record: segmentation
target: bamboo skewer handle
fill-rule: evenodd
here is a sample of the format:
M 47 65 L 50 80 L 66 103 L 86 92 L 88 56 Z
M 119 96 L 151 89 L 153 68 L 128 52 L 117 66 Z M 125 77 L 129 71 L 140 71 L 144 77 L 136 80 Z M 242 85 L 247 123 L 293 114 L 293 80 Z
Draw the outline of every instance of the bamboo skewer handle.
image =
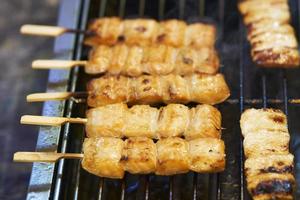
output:
M 37 93 L 31 94 L 26 97 L 27 102 L 41 102 L 51 100 L 64 100 L 68 99 L 72 97 L 77 98 L 86 98 L 88 94 L 87 92 L 57 92 L 53 93 Z
M 87 61 L 80 61 L 62 60 L 36 60 L 32 62 L 32 68 L 35 69 L 69 69 L 76 66 L 85 66 L 87 63 Z
M 58 126 L 62 125 L 66 123 L 72 123 L 83 124 L 87 123 L 87 119 L 83 118 L 75 118 L 57 117 L 40 116 L 30 115 L 25 115 L 21 117 L 20 123 L 23 124 L 37 125 L 52 126 Z
M 20 31 L 22 34 L 31 35 L 49 36 L 54 37 L 58 36 L 64 33 L 68 32 L 68 29 L 64 28 L 65 27 L 52 26 L 38 25 L 26 24 L 21 27 Z
M 83 154 L 75 153 L 64 153 L 46 152 L 17 152 L 14 154 L 13 161 L 18 162 L 55 162 L 62 158 L 73 159 L 79 159 L 83 158 Z

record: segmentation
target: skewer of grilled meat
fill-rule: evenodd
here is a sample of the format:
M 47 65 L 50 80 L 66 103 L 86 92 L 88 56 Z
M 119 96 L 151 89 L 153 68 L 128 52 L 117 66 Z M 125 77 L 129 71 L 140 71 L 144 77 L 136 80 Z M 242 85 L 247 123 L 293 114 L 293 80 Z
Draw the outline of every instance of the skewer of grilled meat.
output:
M 246 0 L 239 3 L 239 9 L 243 16 L 244 22 L 248 29 L 248 39 L 251 45 L 251 55 L 254 62 L 260 66 L 269 67 L 295 67 L 299 66 L 300 61 L 298 49 L 298 44 L 293 27 L 289 23 L 291 17 L 287 0 L 269 0 L 265 1 L 253 0 Z
M 195 74 L 188 76 L 171 75 L 161 76 L 156 76 L 144 75 L 137 78 L 121 76 L 105 76 L 100 78 L 94 79 L 88 83 L 87 88 L 88 93 L 89 93 L 87 101 L 90 107 L 96 107 L 109 104 L 124 102 L 131 104 L 155 104 L 164 102 L 165 103 L 181 103 L 194 102 L 214 105 L 222 102 L 230 96 L 230 92 L 222 74 L 210 75 Z
M 190 46 L 198 48 L 201 47 L 214 47 L 216 36 L 216 29 L 214 25 L 200 23 L 196 23 L 188 25 L 183 21 L 179 20 L 169 20 L 158 22 L 152 19 L 127 19 L 123 20 L 117 17 L 105 17 L 94 20 L 89 26 L 88 31 L 90 36 L 87 36 L 84 43 L 91 46 L 96 46 L 101 44 L 110 45 L 114 45 L 118 43 L 124 43 L 128 45 L 148 46 L 152 44 L 162 44 L 175 47 Z
M 189 140 L 197 138 L 204 138 L 208 137 L 217 138 L 221 138 L 221 114 L 217 109 L 209 105 L 199 105 L 190 109 L 186 106 L 179 104 L 170 104 L 159 109 L 145 105 L 136 105 L 128 109 L 127 104 L 121 103 L 94 108 L 87 111 L 87 115 L 86 132 L 88 137 L 94 137 L 105 136 L 122 138 L 123 137 L 135 137 L 140 136 L 157 139 L 160 138 L 175 137 L 175 136 L 179 137 L 184 136 L 185 139 Z
M 183 75 L 189 75 L 195 73 L 215 74 L 219 68 L 219 59 L 216 51 L 212 48 L 207 48 L 207 47 L 196 49 L 186 47 L 176 48 L 164 45 L 154 45 L 146 47 L 130 46 L 121 44 L 110 47 L 111 46 L 101 45 L 92 49 L 89 56 L 89 60 L 85 66 L 85 72 L 89 74 L 94 74 L 107 73 L 113 75 L 118 75 L 139 76 L 143 74 L 160 75 L 174 74 Z
M 84 156 L 82 162 L 82 167 L 89 172 L 98 176 L 113 178 L 123 178 L 125 171 L 135 174 L 143 174 L 154 173 L 158 175 L 170 175 L 189 172 L 189 170 L 200 173 L 219 172 L 224 170 L 225 164 L 224 142 L 222 140 L 214 138 L 204 138 L 187 141 L 178 137 L 159 140 L 156 144 L 152 139 L 144 137 L 139 137 L 129 138 L 124 141 L 118 138 L 103 137 L 101 138 L 88 138 L 84 140 L 83 148 Z
M 288 132 L 286 116 L 280 110 L 268 109 L 248 109 L 242 114 L 240 123 L 243 136 L 244 136 L 244 150 L 246 159 L 245 164 L 245 172 L 248 190 L 254 200 L 279 199 L 293 199 L 293 191 L 295 184 L 295 179 L 293 175 L 293 170 L 294 166 L 293 162 L 294 156 L 289 153 L 289 142 L 290 136 Z
M 163 107 L 157 108 L 146 105 L 136 105 L 130 108 L 129 109 L 125 103 L 117 103 L 90 109 L 87 112 L 86 118 L 77 118 L 55 117 L 24 115 L 21 119 L 21 124 L 56 126 L 60 126 L 66 123 L 74 123 L 85 124 L 87 137 L 116 137 L 120 138 L 129 137 L 147 137 L 153 139 L 159 139 L 171 137 L 183 137 L 187 140 L 199 138 L 221 138 L 221 114 L 215 107 L 205 104 L 190 108 L 181 104 L 169 104 Z

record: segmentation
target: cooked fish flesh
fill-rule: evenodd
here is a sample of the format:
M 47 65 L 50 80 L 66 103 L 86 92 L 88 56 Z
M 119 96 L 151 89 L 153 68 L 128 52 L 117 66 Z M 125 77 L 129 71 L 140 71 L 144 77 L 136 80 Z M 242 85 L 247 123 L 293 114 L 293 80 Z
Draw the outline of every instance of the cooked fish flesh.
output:
M 101 45 L 93 48 L 90 52 L 89 59 L 85 68 L 86 73 L 91 74 L 98 74 L 107 73 L 113 75 L 139 76 L 143 74 L 158 75 L 176 74 L 181 75 L 190 75 L 194 73 L 216 74 L 219 68 L 219 59 L 216 51 L 212 48 L 202 47 L 204 48 L 195 49 L 188 47 L 175 48 L 170 46 L 162 45 L 158 45 L 145 47 L 131 46 L 121 44 L 113 46 L 109 46 Z
M 214 47 L 216 36 L 216 29 L 214 25 L 201 23 L 196 23 L 188 25 L 183 21 L 175 19 L 158 22 L 152 19 L 128 19 L 122 20 L 116 17 L 105 17 L 94 20 L 89 26 L 88 31 L 89 35 L 85 39 L 84 43 L 91 46 L 104 45 L 114 45 L 118 43 L 123 43 L 129 45 L 148 46 L 152 44 L 162 44 L 175 47 L 190 46 L 195 48 L 204 47 Z
M 294 167 L 294 156 L 289 153 L 289 143 L 290 137 L 287 126 L 287 118 L 280 110 L 268 109 L 248 109 L 242 114 L 240 122 L 241 126 L 242 134 L 244 137 L 243 145 L 246 159 L 245 164 L 245 172 L 248 190 L 254 200 L 277 199 L 293 199 L 293 193 L 295 185 L 295 179 L 293 175 Z
M 82 162 L 82 167 L 87 171 L 98 176 L 112 178 L 123 178 L 125 171 L 135 174 L 143 174 L 154 173 L 158 175 L 171 175 L 188 172 L 189 170 L 201 173 L 212 172 L 219 172 L 225 169 L 225 156 L 224 143 L 222 140 L 214 138 L 200 138 L 195 140 L 187 141 L 178 137 L 167 138 L 159 140 L 155 145 L 152 139 L 144 137 L 135 137 L 129 138 L 124 141 L 118 138 L 108 137 L 99 137 L 97 138 L 86 138 L 83 145 L 83 150 L 84 156 Z
M 91 107 L 96 107 L 110 104 L 123 102 L 131 104 L 155 104 L 164 102 L 165 103 L 181 103 L 194 102 L 215 105 L 213 104 L 221 103 L 229 97 L 230 93 L 229 89 L 224 79 L 223 75 L 219 74 L 214 75 L 194 75 L 182 77 L 177 75 L 155 76 L 144 75 L 137 78 L 121 76 L 105 76 L 100 78 L 94 79 L 88 83 L 87 88 L 88 94 L 88 105 Z
M 198 105 L 194 108 L 189 109 L 188 107 L 181 104 L 170 104 L 159 109 L 145 105 L 136 105 L 130 108 L 129 109 L 125 103 L 118 103 L 95 108 L 87 110 L 87 117 L 86 130 L 87 136 L 95 138 L 98 137 L 138 137 L 140 136 L 157 139 L 172 137 L 180 137 L 184 136 L 188 141 L 197 138 L 221 138 L 221 114 L 215 107 L 208 105 Z

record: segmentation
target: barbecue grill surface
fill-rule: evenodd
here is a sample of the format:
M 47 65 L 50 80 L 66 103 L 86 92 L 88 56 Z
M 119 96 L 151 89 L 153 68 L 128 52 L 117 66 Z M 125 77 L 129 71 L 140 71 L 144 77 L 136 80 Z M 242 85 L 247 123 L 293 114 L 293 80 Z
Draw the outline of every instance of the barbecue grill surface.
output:
M 220 72 L 224 74 L 232 94 L 228 101 L 218 106 L 222 114 L 223 119 L 222 124 L 224 128 L 222 137 L 226 145 L 226 169 L 223 173 L 213 174 L 201 174 L 191 173 L 172 176 L 136 175 L 127 174 L 123 180 L 115 180 L 104 178 L 99 178 L 81 169 L 79 160 L 67 160 L 61 161 L 56 164 L 34 164 L 27 198 L 74 199 L 188 199 L 200 199 L 245 200 L 250 199 L 247 192 L 243 172 L 243 162 L 244 162 L 239 124 L 240 115 L 243 110 L 252 107 L 258 108 L 271 107 L 283 110 L 288 116 L 289 128 L 291 136 L 291 151 L 295 156 L 295 170 L 297 183 L 300 183 L 300 169 L 297 163 L 300 156 L 300 125 L 300 107 L 291 101 L 300 97 L 300 73 L 298 69 L 287 70 L 258 68 L 251 62 L 249 45 L 246 39 L 246 32 L 237 9 L 237 1 L 215 0 L 126 0 L 62 0 L 60 13 L 59 24 L 72 28 L 85 29 L 88 21 L 93 18 L 107 16 L 118 16 L 126 18 L 146 17 L 161 20 L 173 18 L 183 19 L 189 22 L 199 21 L 216 24 L 218 29 L 217 49 L 221 60 L 221 67 Z M 38 150 L 57 150 L 61 152 L 80 152 L 85 133 L 82 125 L 70 124 L 61 128 L 41 128 L 37 146 Z M 84 91 L 86 82 L 92 78 L 84 73 L 83 69 L 76 68 L 69 72 L 51 70 L 49 80 L 49 90 L 58 91 L 69 89 L 71 91 Z M 59 58 L 70 59 L 87 59 L 88 48 L 82 45 L 83 35 L 67 35 L 57 39 L 55 51 Z M 85 117 L 86 103 L 77 103 L 72 100 L 64 103 L 47 102 L 44 106 L 44 115 L 62 115 L 76 117 Z M 296 0 L 290 0 L 290 6 L 293 19 L 292 23 L 298 35 L 300 22 L 299 17 L 300 3 Z M 295 199 L 300 199 L 300 192 L 298 188 L 295 193 Z

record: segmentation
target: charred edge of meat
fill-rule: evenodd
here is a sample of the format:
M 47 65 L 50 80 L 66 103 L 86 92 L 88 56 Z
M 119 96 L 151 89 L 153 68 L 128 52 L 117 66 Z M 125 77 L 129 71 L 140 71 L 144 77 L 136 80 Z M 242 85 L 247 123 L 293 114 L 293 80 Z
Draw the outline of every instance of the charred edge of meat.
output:
M 273 179 L 274 180 L 267 181 L 263 181 L 258 184 L 255 188 L 251 190 L 252 195 L 254 196 L 264 194 L 292 194 L 293 190 L 293 184 L 291 181 L 287 180 L 283 180 Z
M 117 39 L 118 41 L 119 42 L 124 42 L 126 38 L 125 37 L 124 35 L 120 35 L 120 37 L 119 35 Z
M 126 156 L 123 155 L 120 159 L 120 161 L 128 161 L 130 159 L 128 158 L 130 157 Z
M 282 168 L 277 168 L 273 166 L 267 167 L 269 168 L 261 169 L 260 172 L 265 173 L 280 173 L 278 174 L 285 173 L 292 173 L 293 171 L 293 166 L 291 165 L 287 165 L 289 166 L 286 166 Z
M 273 121 L 277 123 L 282 123 L 280 124 L 284 123 L 285 119 L 283 116 L 273 116 L 271 117 L 270 117 Z
M 157 38 L 157 42 L 162 42 L 166 36 L 166 34 L 160 34 L 162 35 L 158 35 Z

